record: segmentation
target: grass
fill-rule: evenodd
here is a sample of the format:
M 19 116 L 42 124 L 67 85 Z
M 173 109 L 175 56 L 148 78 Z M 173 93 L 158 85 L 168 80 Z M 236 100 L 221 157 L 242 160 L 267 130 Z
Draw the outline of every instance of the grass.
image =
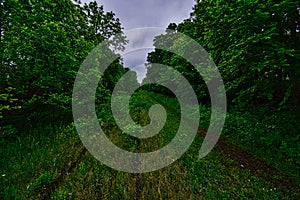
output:
M 128 173 L 120 172 L 103 165 L 98 161 L 87 151 L 83 151 L 83 147 L 73 125 L 52 128 L 45 126 L 37 127 L 29 134 L 13 137 L 1 137 L 2 148 L 1 153 L 1 188 L 0 199 L 6 199 L 121 199 L 134 199 L 136 195 L 136 175 Z M 300 195 L 299 190 L 290 191 L 254 174 L 248 169 L 223 154 L 220 148 L 216 148 L 205 158 L 199 159 L 198 154 L 203 138 L 198 134 L 192 145 L 182 157 L 170 165 L 157 171 L 146 173 L 140 175 L 140 185 L 142 199 L 261 199 L 297 199 Z M 126 150 L 148 152 L 162 147 L 172 140 L 178 128 L 178 114 L 176 110 L 178 104 L 175 99 L 156 97 L 167 105 L 168 115 L 167 122 L 161 132 L 152 138 L 140 140 L 137 147 L 135 139 L 129 137 L 113 125 L 108 126 L 110 130 L 108 136 L 114 143 L 119 145 Z M 159 102 L 152 93 L 140 91 L 132 98 L 131 105 L 133 109 L 131 114 L 139 123 L 144 124 L 149 122 L 147 111 L 150 106 Z
M 250 152 L 265 160 L 272 165 L 288 174 L 296 180 L 300 180 L 300 135 L 299 137 L 300 127 L 296 115 L 293 111 L 288 111 L 284 110 L 273 113 L 266 111 L 266 108 L 258 108 L 255 112 L 247 110 L 248 111 L 242 111 L 238 109 L 233 109 L 227 113 L 226 120 L 223 131 L 222 137 L 235 144 L 242 149 Z M 202 122 L 202 127 L 207 127 L 209 123 L 207 116 L 210 116 L 210 108 L 202 108 L 202 115 L 205 116 Z
M 1 195 L 7 199 L 26 199 L 36 195 L 44 188 L 48 186 L 56 177 L 62 169 L 64 169 L 68 162 L 74 155 L 80 142 L 74 128 L 71 124 L 70 126 L 58 128 L 46 127 L 38 127 L 29 134 L 23 134 L 23 135 L 10 138 L 1 138 L 1 145 L 3 146 L 1 154 L 1 185 L 2 183 Z

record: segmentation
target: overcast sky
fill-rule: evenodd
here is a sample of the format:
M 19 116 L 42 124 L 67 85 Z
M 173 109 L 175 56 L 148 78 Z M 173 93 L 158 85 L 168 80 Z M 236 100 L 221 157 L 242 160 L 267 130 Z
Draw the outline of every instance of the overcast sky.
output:
M 113 11 L 120 20 L 121 23 L 125 30 L 128 30 L 136 28 L 149 27 L 160 27 L 165 29 L 171 22 L 180 23 L 185 19 L 189 18 L 190 14 L 195 3 L 194 0 L 97 0 L 99 5 L 103 5 L 105 11 Z M 149 49 L 147 50 L 136 51 L 130 54 L 124 55 L 124 65 L 136 71 L 137 70 L 139 82 L 145 76 L 146 72 L 144 65 L 146 58 Z M 82 2 L 91 2 L 86 0 Z

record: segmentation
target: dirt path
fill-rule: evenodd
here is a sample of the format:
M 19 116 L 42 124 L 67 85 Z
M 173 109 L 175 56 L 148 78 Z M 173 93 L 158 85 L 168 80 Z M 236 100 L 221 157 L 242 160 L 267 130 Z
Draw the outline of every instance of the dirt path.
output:
M 216 147 L 221 153 L 224 157 L 227 157 L 235 161 L 237 166 L 244 170 L 249 170 L 253 174 L 258 177 L 260 177 L 266 180 L 276 186 L 282 186 L 285 190 L 290 191 L 300 190 L 295 180 L 291 178 L 286 174 L 268 163 L 260 158 L 255 156 L 248 152 L 241 149 L 235 145 L 227 141 L 223 138 L 220 138 L 216 146 Z M 206 132 L 204 129 L 199 128 L 198 133 L 205 138 Z M 232 166 L 227 166 L 230 167 Z
M 296 195 L 300 193 L 299 184 L 285 173 L 277 169 L 263 160 L 239 148 L 225 139 L 221 137 L 212 153 L 206 157 L 197 161 L 196 156 L 188 155 L 189 158 L 181 158 L 169 166 L 160 170 L 154 172 L 142 174 L 132 174 L 119 172 L 104 166 L 93 158 L 81 144 L 76 154 L 66 167 L 60 171 L 59 175 L 46 190 L 41 191 L 38 199 L 46 199 L 51 198 L 52 193 L 60 194 L 67 190 L 66 182 L 74 187 L 76 192 L 71 197 L 76 199 L 87 198 L 96 198 L 95 196 L 103 198 L 112 198 L 118 196 L 123 199 L 145 199 L 152 198 L 193 199 L 211 198 L 218 199 L 220 198 L 239 197 L 241 189 L 245 189 L 243 198 L 277 198 L 277 194 L 265 194 L 265 191 L 259 191 L 262 193 L 257 195 L 259 189 L 265 187 L 270 189 L 276 187 L 280 195 L 292 194 L 290 198 L 294 199 Z M 172 113 L 174 119 L 178 116 L 178 112 L 170 107 L 165 108 Z M 203 138 L 206 134 L 206 130 L 199 128 L 197 133 Z M 163 134 L 157 141 L 163 143 L 164 138 Z M 153 142 L 145 143 L 141 145 L 153 146 Z M 152 99 L 153 103 L 162 103 L 156 99 Z M 81 170 L 82 166 L 86 166 L 86 173 Z M 168 131 L 175 127 L 170 124 Z M 118 135 L 114 138 L 118 141 Z M 224 196 L 218 196 L 224 192 Z M 238 181 L 240 178 L 245 180 Z M 249 191 L 244 188 L 250 188 Z
M 241 149 L 236 145 L 229 142 L 225 138 L 220 137 L 217 143 L 216 147 L 219 152 L 225 157 L 229 158 L 235 161 L 235 165 L 239 167 L 244 170 L 249 170 L 253 174 L 258 177 L 262 178 L 269 182 L 275 186 L 279 186 L 283 188 L 288 191 L 300 191 L 300 187 L 298 183 L 293 179 L 285 173 L 277 169 L 273 166 L 269 164 L 264 160 L 246 151 Z M 200 136 L 205 137 L 207 132 L 202 128 L 198 128 L 198 132 Z M 167 105 L 168 110 L 175 114 L 179 115 L 177 110 L 175 110 Z M 156 98 L 151 98 L 156 102 L 161 104 L 162 102 L 161 100 Z M 226 167 L 231 167 L 230 165 Z
M 68 173 L 72 173 L 72 172 L 76 166 L 77 166 L 84 155 L 87 151 L 87 149 L 86 148 L 81 146 L 81 142 L 80 145 L 78 142 L 78 145 L 79 149 L 74 157 L 74 159 L 70 161 L 66 167 L 67 168 L 62 169 L 56 179 L 52 182 L 50 186 L 49 186 L 43 190 L 42 190 L 38 196 L 38 199 L 40 200 L 44 200 L 49 199 L 49 197 L 54 190 L 63 182 L 66 177 Z

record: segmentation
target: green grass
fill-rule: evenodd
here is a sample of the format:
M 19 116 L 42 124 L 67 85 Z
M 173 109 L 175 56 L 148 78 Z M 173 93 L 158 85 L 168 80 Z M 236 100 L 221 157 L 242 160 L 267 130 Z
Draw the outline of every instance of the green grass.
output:
M 47 127 L 38 127 L 29 134 L 23 134 L 19 136 L 8 138 L 1 137 L 1 145 L 5 148 L 1 148 L 1 195 L 7 199 L 26 199 L 38 195 L 39 192 L 50 184 L 56 177 L 61 170 L 65 168 L 68 163 L 72 158 L 77 150 L 80 143 L 78 136 L 75 131 L 74 127 L 71 124 L 70 126 L 57 128 Z
M 227 113 L 226 120 L 222 134 L 222 137 L 235 144 L 242 149 L 250 152 L 265 160 L 272 165 L 288 174 L 296 180 L 300 180 L 300 134 L 300 126 L 296 116 L 297 114 L 292 111 L 288 111 L 284 110 L 271 113 L 265 108 L 258 108 L 255 112 L 250 110 L 242 111 L 236 108 L 231 110 Z M 205 107 L 201 110 L 204 117 L 201 123 L 202 127 L 207 127 L 209 123 L 210 109 Z
M 37 127 L 29 133 L 14 137 L 1 137 L 1 145 L 5 148 L 1 148 L 1 199 L 39 199 L 43 196 L 52 199 L 135 199 L 135 190 L 136 178 L 134 174 L 120 172 L 103 165 L 88 152 L 83 153 L 83 147 L 77 134 L 73 124 L 54 128 L 44 126 Z M 194 142 L 187 152 L 178 160 L 166 167 L 157 171 L 141 174 L 141 191 L 142 199 L 265 199 L 297 199 L 300 195 L 299 190 L 290 191 L 254 174 L 246 168 L 241 167 L 239 163 L 225 156 L 219 148 L 215 148 L 206 158 L 199 159 L 198 154 L 203 138 L 198 134 Z M 160 148 L 167 144 L 174 136 L 177 130 L 179 121 L 177 112 L 178 102 L 170 98 L 154 97 L 153 93 L 140 91 L 132 98 L 131 105 L 133 109 L 130 114 L 140 123 L 145 124 L 149 122 L 147 111 L 151 105 L 158 103 L 157 98 L 167 105 L 168 115 L 167 123 L 160 133 L 153 138 L 141 140 L 138 147 L 135 140 L 127 136 L 112 124 L 108 126 L 110 130 L 108 136 L 113 142 L 128 150 L 135 151 L 139 150 L 146 152 Z M 202 111 L 202 116 L 209 115 Z

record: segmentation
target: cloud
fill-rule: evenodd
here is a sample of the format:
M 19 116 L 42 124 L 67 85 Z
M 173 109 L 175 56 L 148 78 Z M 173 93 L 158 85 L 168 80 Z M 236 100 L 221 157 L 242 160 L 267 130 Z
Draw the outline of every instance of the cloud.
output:
M 123 27 L 128 30 L 130 29 L 142 27 L 159 27 L 166 28 L 168 24 L 172 22 L 177 23 L 181 22 L 185 19 L 189 17 L 195 2 L 194 0 L 97 0 L 98 4 L 104 6 L 104 11 L 111 11 L 115 13 L 117 18 L 119 18 L 121 22 Z M 83 2 L 90 2 L 94 0 L 83 0 Z
M 194 0 L 131 0 L 98 0 L 98 4 L 103 4 L 106 11 L 113 11 L 120 20 L 123 25 L 125 29 L 129 29 L 141 27 L 165 27 L 171 22 L 179 23 L 184 19 L 189 17 L 191 11 L 194 4 L 195 4 Z
M 139 49 L 141 50 L 133 51 L 132 51 L 127 54 L 126 54 L 123 56 L 124 66 L 129 68 L 137 73 L 138 82 L 140 82 L 140 84 L 145 76 L 146 76 L 147 70 L 145 66 L 145 55 L 146 55 L 152 50 L 146 49 Z
M 99 5 L 103 5 L 105 11 L 111 11 L 115 13 L 117 18 L 119 18 L 121 23 L 125 30 L 128 30 L 136 28 L 149 27 L 158 27 L 166 29 L 169 23 L 180 23 L 185 19 L 189 18 L 190 14 L 195 3 L 195 0 L 97 0 Z M 151 51 L 141 51 L 137 53 L 130 55 L 126 55 L 123 57 L 124 61 L 124 65 L 129 67 L 133 70 L 137 71 L 138 79 L 142 79 L 146 69 L 142 67 L 146 60 L 147 54 Z M 140 35 L 135 32 L 137 34 L 127 47 L 131 50 L 143 46 L 148 46 L 152 47 L 154 35 L 150 37 L 141 31 Z M 86 0 L 82 2 L 91 2 Z M 148 33 L 151 35 L 152 33 Z

